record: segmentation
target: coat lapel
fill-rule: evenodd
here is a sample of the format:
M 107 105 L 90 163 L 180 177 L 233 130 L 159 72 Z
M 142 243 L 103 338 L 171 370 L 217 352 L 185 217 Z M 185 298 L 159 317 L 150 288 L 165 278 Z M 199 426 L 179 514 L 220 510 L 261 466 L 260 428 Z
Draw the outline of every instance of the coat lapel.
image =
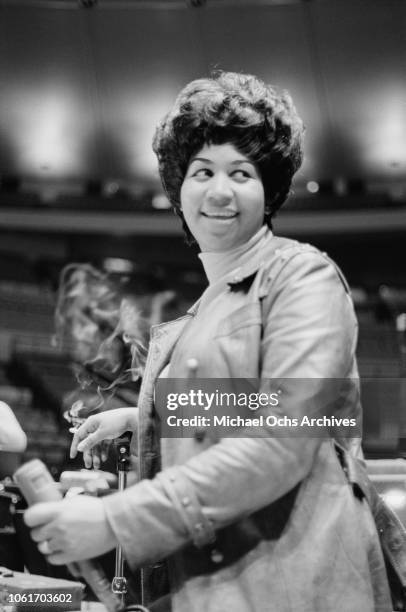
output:
M 192 312 L 173 321 L 151 327 L 151 337 L 143 381 L 141 386 L 138 403 L 139 410 L 138 431 L 139 479 L 150 477 L 150 471 L 155 459 L 159 454 L 158 442 L 155 431 L 153 415 L 154 404 L 153 399 L 155 382 L 161 371 L 169 361 L 174 347 L 184 328 L 193 316 Z

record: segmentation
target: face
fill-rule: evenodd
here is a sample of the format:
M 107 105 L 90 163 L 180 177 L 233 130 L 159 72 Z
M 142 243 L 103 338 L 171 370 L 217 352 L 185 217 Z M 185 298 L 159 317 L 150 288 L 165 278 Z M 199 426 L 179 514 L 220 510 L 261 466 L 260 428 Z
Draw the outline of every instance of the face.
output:
M 181 201 L 182 211 L 186 222 L 202 251 L 225 251 L 240 246 L 250 239 L 263 225 L 265 200 L 263 184 L 257 167 L 230 143 L 218 145 L 205 145 L 196 155 L 191 158 L 185 178 L 181 188 Z

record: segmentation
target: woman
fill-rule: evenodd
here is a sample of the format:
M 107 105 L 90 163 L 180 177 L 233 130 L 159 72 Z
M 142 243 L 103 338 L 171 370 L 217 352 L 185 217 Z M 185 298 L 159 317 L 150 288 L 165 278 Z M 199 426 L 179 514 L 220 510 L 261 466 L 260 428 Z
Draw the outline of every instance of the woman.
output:
M 41 550 L 56 564 L 104 552 L 119 542 L 132 568 L 144 567 L 144 597 L 147 604 L 157 596 L 150 589 L 154 565 L 167 558 L 173 611 L 245 612 L 251 610 L 324 612 L 387 611 L 391 608 L 383 561 L 373 520 L 366 501 L 354 493 L 341 466 L 359 451 L 359 443 L 338 432 L 342 448 L 338 455 L 332 438 L 300 435 L 271 436 L 267 427 L 250 437 L 245 430 L 234 437 L 216 438 L 209 428 L 196 428 L 193 437 L 159 440 L 157 410 L 162 415 L 163 406 L 153 404 L 154 389 L 159 387 L 158 379 L 260 379 L 259 391 L 270 394 L 272 380 L 278 380 L 283 401 L 276 409 L 266 405 L 257 414 L 295 419 L 331 416 L 359 419 L 355 350 L 357 325 L 346 281 L 328 257 L 310 246 L 273 236 L 270 221 L 289 193 L 291 181 L 302 160 L 302 124 L 287 93 L 282 95 L 252 76 L 222 72 L 213 78 L 194 81 L 184 88 L 171 111 L 157 129 L 154 143 L 164 187 L 190 239 L 196 240 L 210 285 L 184 318 L 152 328 L 150 348 L 137 410 L 113 411 L 87 419 L 75 435 L 71 453 L 87 452 L 103 438 L 119 436 L 126 428 L 137 432 L 141 481 L 123 493 L 99 500 L 67 502 L 30 510 L 26 517 Z M 92 511 L 97 525 L 87 530 L 83 513 Z

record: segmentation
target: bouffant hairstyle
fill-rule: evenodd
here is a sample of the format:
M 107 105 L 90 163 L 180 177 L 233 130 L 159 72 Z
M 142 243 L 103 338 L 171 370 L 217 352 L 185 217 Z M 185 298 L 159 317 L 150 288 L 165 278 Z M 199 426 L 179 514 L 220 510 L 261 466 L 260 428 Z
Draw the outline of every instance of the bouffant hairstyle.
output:
M 193 238 L 183 218 L 180 202 L 180 190 L 191 158 L 206 144 L 219 144 L 230 143 L 256 165 L 260 172 L 265 194 L 265 222 L 271 227 L 271 219 L 288 197 L 293 176 L 302 163 L 303 124 L 297 113 L 290 96 L 287 92 L 280 92 L 251 75 L 228 72 L 217 72 L 211 78 L 197 79 L 185 86 L 178 96 L 172 109 L 157 126 L 153 141 L 153 149 L 158 159 L 160 175 L 164 189 L 175 211 L 181 217 L 188 240 L 192 242 Z

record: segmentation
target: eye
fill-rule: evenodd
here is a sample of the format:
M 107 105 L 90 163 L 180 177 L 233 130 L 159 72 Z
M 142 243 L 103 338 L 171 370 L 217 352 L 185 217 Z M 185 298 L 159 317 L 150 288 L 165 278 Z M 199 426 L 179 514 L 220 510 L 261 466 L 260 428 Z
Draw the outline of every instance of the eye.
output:
M 251 174 L 247 171 L 242 169 L 238 169 L 234 171 L 233 171 L 231 175 L 233 178 L 241 182 L 245 181 L 251 178 Z
M 201 179 L 208 178 L 212 176 L 213 176 L 213 172 L 211 169 L 207 168 L 199 168 L 192 173 L 192 177 L 193 177 Z

